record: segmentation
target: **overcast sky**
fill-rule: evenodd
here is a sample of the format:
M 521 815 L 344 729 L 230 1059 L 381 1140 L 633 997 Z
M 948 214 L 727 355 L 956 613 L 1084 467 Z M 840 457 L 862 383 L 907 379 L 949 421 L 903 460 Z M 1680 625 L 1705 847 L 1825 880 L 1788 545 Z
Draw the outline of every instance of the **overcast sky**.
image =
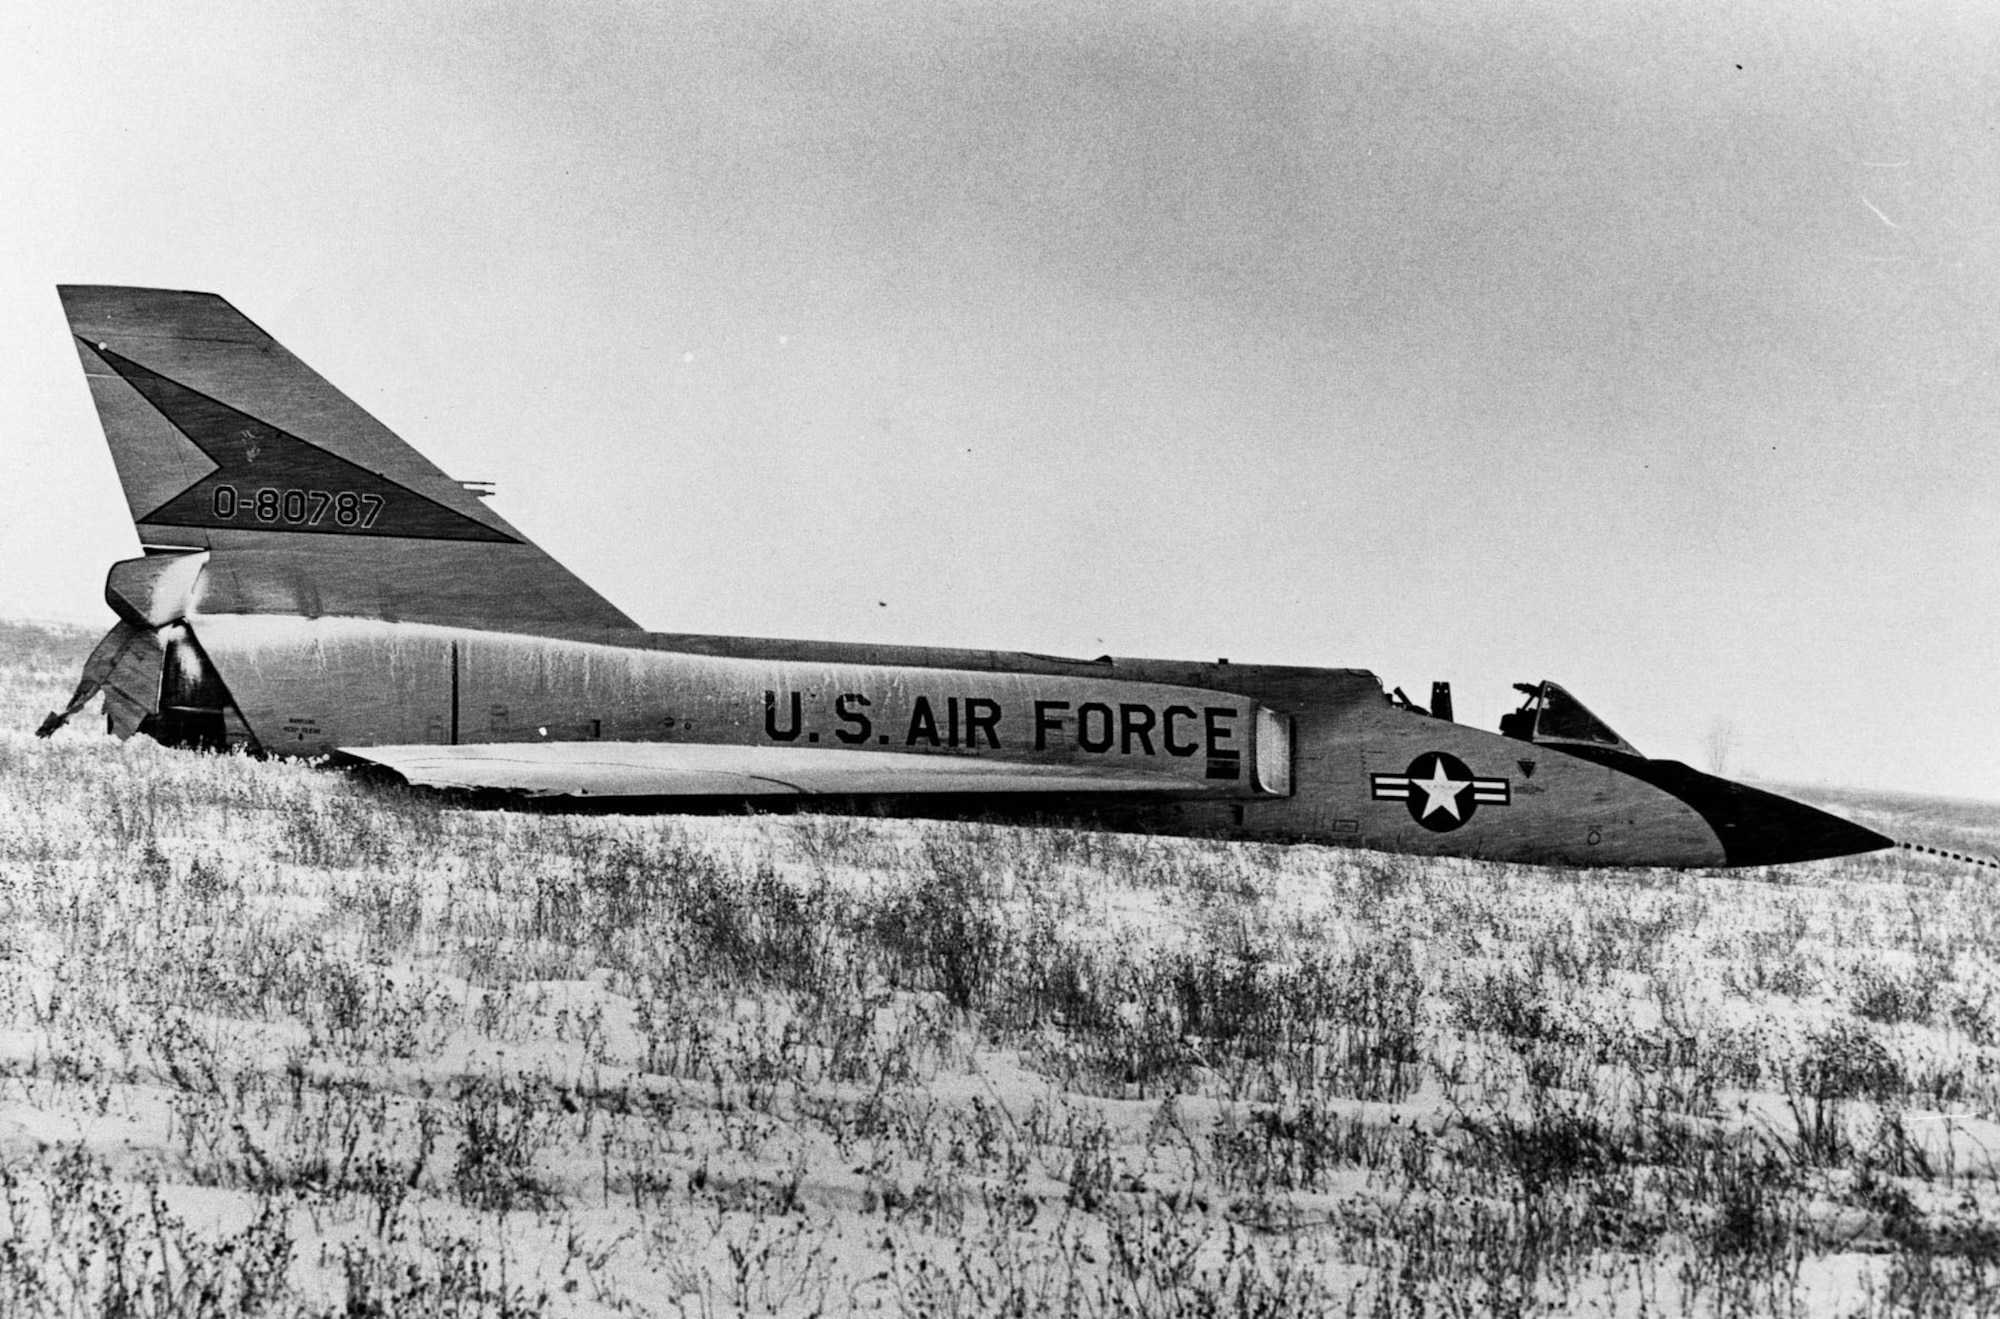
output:
M 1558 679 L 1646 752 L 1700 762 L 1716 719 L 1736 729 L 1734 768 L 1774 778 L 2000 798 L 2000 374 L 2000 6 L 1588 4 L 358 4 L 20 4 L 0 16 L 0 483 L 0 611 L 105 623 L 103 570 L 137 548 L 52 286 L 60 280 L 215 290 L 456 476 L 497 481 L 496 508 L 648 628 L 1366 667 L 1419 696 L 1452 679 L 1461 717 L 1492 727 L 1516 680 Z

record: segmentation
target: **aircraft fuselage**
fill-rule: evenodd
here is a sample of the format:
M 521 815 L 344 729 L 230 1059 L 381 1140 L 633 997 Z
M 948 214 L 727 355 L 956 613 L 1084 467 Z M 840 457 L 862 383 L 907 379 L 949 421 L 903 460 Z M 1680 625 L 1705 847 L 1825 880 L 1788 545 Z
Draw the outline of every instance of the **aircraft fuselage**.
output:
M 1365 671 L 1125 659 L 1084 661 L 1020 654 L 627 633 L 592 641 L 357 619 L 225 615 L 189 617 L 186 624 L 233 699 L 235 738 L 277 755 L 314 756 L 354 746 L 418 782 L 479 788 L 478 760 L 426 765 L 418 747 L 504 748 L 514 789 L 602 797 L 671 795 L 634 744 L 763 748 L 769 783 L 743 782 L 742 797 L 813 795 L 811 769 L 830 753 L 878 757 L 878 791 L 828 793 L 845 805 L 859 796 L 889 809 L 923 809 L 927 792 L 898 789 L 905 757 L 950 757 L 959 775 L 993 774 L 991 791 L 1008 795 L 1011 766 L 1069 767 L 1091 776 L 1093 792 L 1070 798 L 1044 778 L 1012 796 L 1039 815 L 1077 817 L 1147 829 L 1579 866 L 1730 864 L 1733 855 L 1715 811 L 1609 764 L 1396 707 Z M 1165 774 L 1175 789 L 1106 801 L 1102 780 L 1125 774 L 1152 787 Z M 1810 809 L 1680 768 L 1685 774 L 1801 812 Z
M 1542 682 L 1495 735 L 1452 722 L 1447 698 L 1423 712 L 1359 670 L 1038 655 L 647 633 L 488 506 L 485 486 L 454 481 L 224 300 L 202 292 L 72 284 L 58 292 L 144 554 L 111 567 L 105 598 L 121 620 L 91 656 L 71 701 L 39 730 L 50 736 L 100 692 L 114 734 L 291 756 L 337 755 L 386 766 L 414 784 L 553 796 L 791 802 L 932 814 L 1026 813 L 1148 830 L 1352 845 L 1413 853 L 1588 866 L 1765 864 L 1875 850 L 1890 840 L 1800 804 L 1643 756 L 1554 683 Z

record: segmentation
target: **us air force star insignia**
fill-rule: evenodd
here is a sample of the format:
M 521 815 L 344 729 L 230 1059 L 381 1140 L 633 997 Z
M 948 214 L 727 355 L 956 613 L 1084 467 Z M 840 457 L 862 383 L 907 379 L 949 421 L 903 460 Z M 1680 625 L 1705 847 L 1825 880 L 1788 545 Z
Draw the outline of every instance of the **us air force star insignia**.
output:
M 1434 758 L 1431 776 L 1426 779 L 1416 779 L 1413 765 L 1410 786 L 1422 790 L 1428 799 L 1418 816 L 1427 817 L 1439 810 L 1447 811 L 1454 820 L 1462 820 L 1458 804 L 1458 796 L 1468 784 L 1468 780 L 1455 780 L 1445 774 L 1442 756 Z
M 1376 800 L 1398 800 L 1406 802 L 1413 821 L 1435 832 L 1453 831 L 1471 819 L 1480 805 L 1511 805 L 1510 783 L 1507 779 L 1476 776 L 1460 759 L 1444 752 L 1426 752 L 1413 760 L 1404 774 L 1371 774 L 1371 797 Z

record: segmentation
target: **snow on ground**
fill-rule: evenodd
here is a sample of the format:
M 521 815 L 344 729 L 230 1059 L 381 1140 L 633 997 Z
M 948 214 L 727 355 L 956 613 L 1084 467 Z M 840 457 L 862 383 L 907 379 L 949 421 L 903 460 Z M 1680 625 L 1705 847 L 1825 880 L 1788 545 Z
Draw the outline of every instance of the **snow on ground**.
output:
M 1982 873 L 1906 852 L 1754 873 L 1561 872 L 1319 849 L 823 816 L 618 817 L 470 810 L 309 766 L 179 753 L 70 730 L 47 742 L 0 733 L 0 1313 L 180 1314 L 1297 1313 L 1972 1313 L 2000 1309 L 2000 905 Z M 1992 849 L 2000 807 L 1848 801 L 1872 825 Z M 0 686 L 25 727 L 67 695 L 58 665 L 0 662 Z

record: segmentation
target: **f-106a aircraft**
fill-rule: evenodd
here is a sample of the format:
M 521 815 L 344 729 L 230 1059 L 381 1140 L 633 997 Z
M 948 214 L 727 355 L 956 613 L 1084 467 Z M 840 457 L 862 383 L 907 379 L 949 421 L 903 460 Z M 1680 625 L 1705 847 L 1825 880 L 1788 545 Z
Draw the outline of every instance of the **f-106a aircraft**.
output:
M 1423 709 L 1365 671 L 648 633 L 482 503 L 483 490 L 452 480 L 215 294 L 104 286 L 63 286 L 60 295 L 144 553 L 110 567 L 105 597 L 119 620 L 90 657 L 72 701 L 40 729 L 47 736 L 101 692 L 111 733 L 184 747 L 372 762 L 416 785 L 549 796 L 813 805 L 884 813 L 1025 815 L 1154 832 L 1297 841 L 1564 866 L 1747 867 L 1888 848 L 1892 840 L 1812 807 L 1642 754 L 1555 682 L 1522 683 L 1523 703 L 1494 733 L 1454 723 L 1443 683 Z

